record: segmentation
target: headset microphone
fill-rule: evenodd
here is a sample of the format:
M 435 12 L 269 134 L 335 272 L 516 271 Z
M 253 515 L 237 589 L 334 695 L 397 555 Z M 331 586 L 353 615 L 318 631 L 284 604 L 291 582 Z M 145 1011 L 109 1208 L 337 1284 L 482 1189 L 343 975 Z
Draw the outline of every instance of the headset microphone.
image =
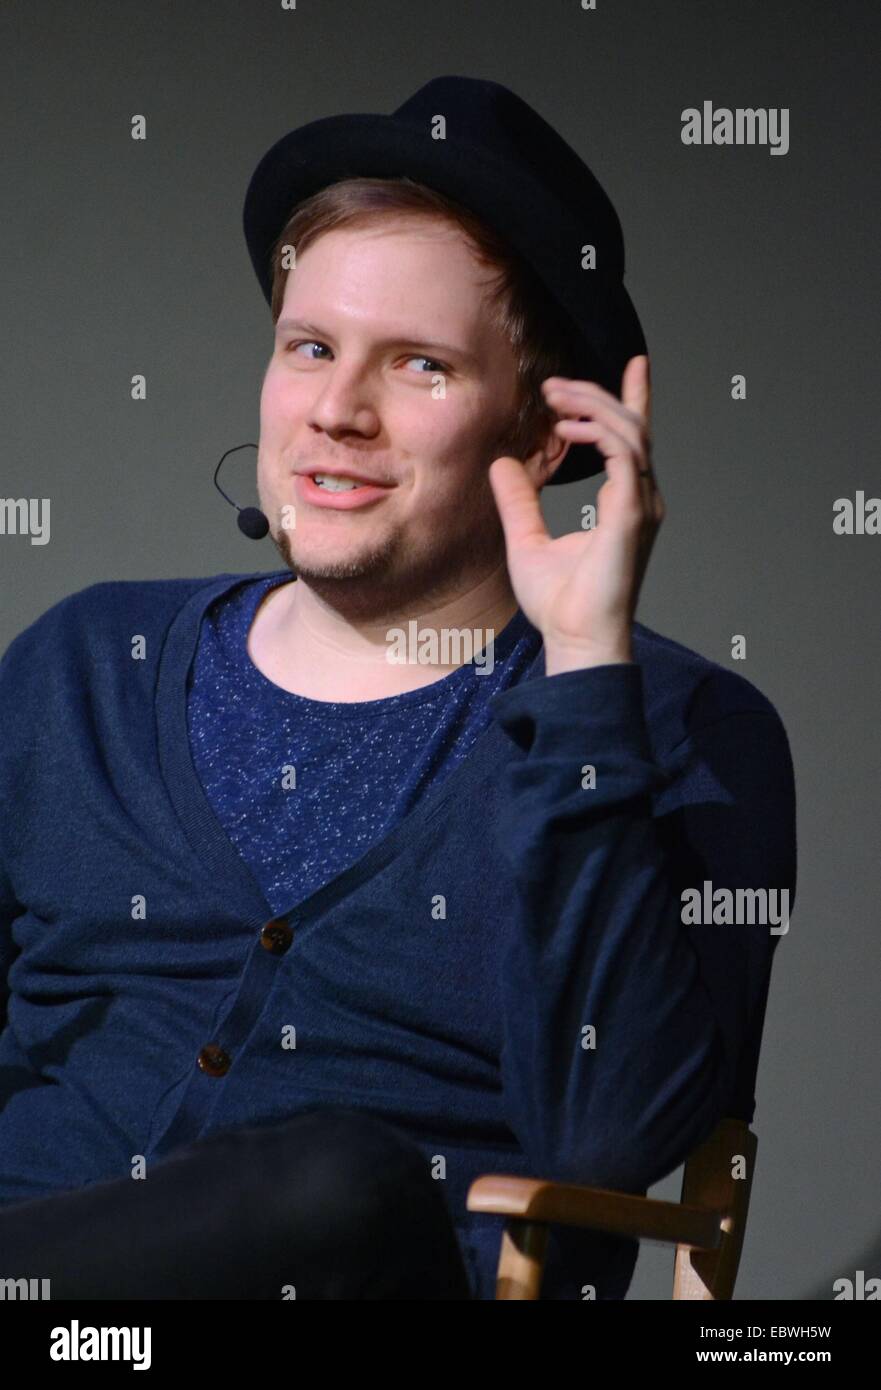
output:
M 221 466 L 227 456 L 241 448 L 248 447 L 257 448 L 257 444 L 242 444 L 227 451 L 221 458 L 215 470 L 214 483 L 218 490 L 228 503 L 236 508 L 239 513 L 238 520 L 239 529 L 249 538 L 257 540 L 264 538 L 269 533 L 269 522 L 266 516 L 259 508 L 253 507 L 240 508 L 224 491 L 216 479 Z

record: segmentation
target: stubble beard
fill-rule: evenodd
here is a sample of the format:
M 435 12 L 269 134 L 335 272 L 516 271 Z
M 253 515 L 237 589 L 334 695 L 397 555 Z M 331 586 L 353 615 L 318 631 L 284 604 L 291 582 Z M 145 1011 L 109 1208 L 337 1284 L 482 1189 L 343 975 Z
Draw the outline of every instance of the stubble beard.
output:
M 491 491 L 486 483 L 490 505 L 478 520 L 464 532 L 453 535 L 446 545 L 415 557 L 407 554 L 406 537 L 397 531 L 375 545 L 348 558 L 311 561 L 297 558 L 291 530 L 270 534 L 284 565 L 323 601 L 349 620 L 400 622 L 446 602 L 490 573 L 505 557 L 504 535 Z

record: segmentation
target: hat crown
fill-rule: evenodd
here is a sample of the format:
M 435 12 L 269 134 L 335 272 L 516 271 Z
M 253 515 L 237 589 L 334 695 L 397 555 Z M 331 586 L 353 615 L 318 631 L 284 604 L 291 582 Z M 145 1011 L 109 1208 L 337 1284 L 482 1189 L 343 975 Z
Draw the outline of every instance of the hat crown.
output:
M 507 161 L 523 169 L 555 199 L 563 213 L 578 222 L 588 238 L 603 251 L 599 260 L 601 277 L 624 278 L 624 244 L 620 221 L 609 196 L 582 158 L 544 118 L 515 92 L 492 80 L 446 75 L 429 80 L 394 111 L 392 116 L 425 129 L 437 115 L 445 116 L 448 138 L 482 148 L 494 161 Z

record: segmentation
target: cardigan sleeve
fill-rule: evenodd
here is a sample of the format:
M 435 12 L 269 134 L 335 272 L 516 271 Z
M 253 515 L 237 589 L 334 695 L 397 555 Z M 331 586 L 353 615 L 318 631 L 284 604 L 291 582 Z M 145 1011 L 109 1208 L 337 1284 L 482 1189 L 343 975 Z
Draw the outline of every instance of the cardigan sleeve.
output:
M 758 691 L 752 708 L 736 709 L 690 731 L 660 767 L 654 759 L 645 719 L 641 668 L 632 663 L 567 672 L 524 683 L 493 698 L 493 713 L 521 751 L 506 767 L 503 802 L 494 833 L 516 883 L 516 910 L 503 946 L 501 1074 L 506 1118 L 539 1177 L 641 1192 L 681 1164 L 733 1105 L 738 1064 L 761 1026 L 772 957 L 789 917 L 743 925 L 690 921 L 682 895 L 689 888 L 704 890 L 777 889 L 766 901 L 791 908 L 795 889 L 795 792 L 787 737 L 774 708 Z
M 18 952 L 12 937 L 12 924 L 17 916 L 23 911 L 22 905 L 17 902 L 3 864 L 0 862 L 0 1034 L 7 1024 L 7 1003 L 9 995 L 8 978 L 9 970 Z
M 8 975 L 19 949 L 12 935 L 13 923 L 27 908 L 17 900 L 13 882 L 14 865 L 21 844 L 34 834 L 27 808 L 38 780 L 40 729 L 46 723 L 45 704 L 48 658 L 57 649 L 59 626 L 64 622 L 71 603 L 70 598 L 55 603 L 11 640 L 0 656 L 0 831 L 0 1034 L 7 1025 L 9 992 Z
M 47 712 L 51 707 L 50 693 L 60 691 L 77 677 L 59 656 L 63 641 L 75 623 L 82 623 L 86 631 L 97 615 L 83 604 L 92 600 L 100 602 L 108 586 L 96 582 L 58 599 L 13 637 L 0 657 L 0 856 L 0 1033 L 7 1024 L 9 991 L 8 972 L 19 951 L 11 933 L 14 919 L 26 911 L 27 905 L 17 901 L 11 877 L 21 845 L 36 837 L 33 814 L 42 756 L 42 731 L 52 724 Z
M 21 641 L 19 636 L 7 649 L 0 660 L 0 725 L 7 735 L 0 744 L 0 1034 L 6 1026 L 9 992 L 8 979 L 9 971 L 18 951 L 12 935 L 13 922 L 25 909 L 17 900 L 10 875 L 10 838 L 18 817 L 16 735 L 20 735 L 27 712 L 26 705 L 12 669 Z
M 18 657 L 25 639 L 19 633 L 0 658 L 0 726 L 7 734 L 0 742 L 0 1034 L 7 1025 L 7 1010 L 9 994 L 8 975 L 18 950 L 13 937 L 13 922 L 26 909 L 17 900 L 11 879 L 11 839 L 19 830 L 21 815 L 21 761 L 18 748 L 25 740 L 28 723 L 28 701 L 19 681 Z

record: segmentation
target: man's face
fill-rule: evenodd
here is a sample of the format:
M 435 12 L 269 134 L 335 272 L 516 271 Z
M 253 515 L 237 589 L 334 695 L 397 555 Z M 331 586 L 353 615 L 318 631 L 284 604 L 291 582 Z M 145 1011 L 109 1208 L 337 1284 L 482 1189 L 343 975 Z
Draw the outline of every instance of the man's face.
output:
M 483 295 L 488 271 L 476 262 L 459 230 L 442 221 L 412 218 L 327 232 L 305 250 L 288 276 L 274 343 L 261 394 L 258 481 L 260 501 L 282 558 L 310 587 L 352 613 L 377 616 L 455 597 L 504 562 L 504 539 L 487 472 L 516 407 L 517 381 L 513 349 L 488 314 Z M 325 467 L 352 472 L 389 485 L 380 492 L 326 493 L 304 474 Z M 284 526 L 285 506 L 295 525 Z

